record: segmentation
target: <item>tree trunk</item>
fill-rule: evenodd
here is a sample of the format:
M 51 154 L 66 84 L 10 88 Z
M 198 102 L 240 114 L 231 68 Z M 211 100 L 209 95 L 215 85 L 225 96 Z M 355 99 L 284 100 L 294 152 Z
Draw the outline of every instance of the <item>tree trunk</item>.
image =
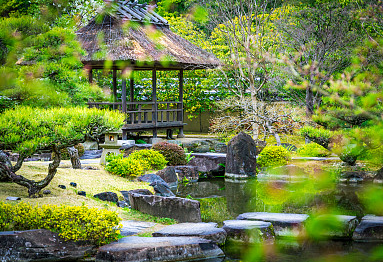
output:
M 54 177 L 57 171 L 57 167 L 59 166 L 61 158 L 61 154 L 59 149 L 55 146 L 53 147 L 54 157 L 53 162 L 49 164 L 48 170 L 48 174 L 43 180 L 39 181 L 30 180 L 20 175 L 16 175 L 12 168 L 6 165 L 6 163 L 0 161 L 0 168 L 4 170 L 9 178 L 15 183 L 28 188 L 29 197 L 40 197 L 40 191 L 48 185 Z
M 78 151 L 73 145 L 72 147 L 68 147 L 67 150 L 70 157 L 71 162 L 73 170 L 74 169 L 81 169 L 81 163 L 79 158 Z
M 306 116 L 309 118 L 311 118 L 314 112 L 314 97 L 313 92 L 311 86 L 307 86 L 309 87 L 306 87 Z
M 7 166 L 10 169 L 12 169 L 12 165 L 10 160 L 9 159 L 8 155 L 4 152 L 0 150 L 0 163 Z M 6 182 L 11 181 L 7 174 L 7 170 L 1 166 L 0 167 L 0 182 Z

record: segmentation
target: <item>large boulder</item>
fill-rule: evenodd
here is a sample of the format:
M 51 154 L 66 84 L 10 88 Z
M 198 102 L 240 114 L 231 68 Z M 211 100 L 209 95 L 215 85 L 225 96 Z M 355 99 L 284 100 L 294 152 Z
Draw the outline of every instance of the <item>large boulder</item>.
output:
M 132 236 L 123 238 L 118 241 L 99 248 L 96 258 L 96 262 L 108 262 L 112 261 L 116 262 L 133 261 L 137 262 L 158 261 L 183 261 L 211 259 L 219 257 L 224 257 L 223 251 L 216 245 L 205 239 L 193 237 L 154 237 L 152 238 Z
M 353 239 L 359 241 L 383 241 L 383 216 L 380 216 L 368 215 L 363 217 L 360 223 L 356 228 L 353 234 Z
M 138 181 L 151 183 L 156 182 L 162 183 L 166 183 L 161 177 L 155 174 L 144 174 L 137 178 Z
M 176 224 L 168 226 L 158 231 L 153 233 L 153 237 L 175 237 L 179 236 L 194 237 L 198 237 L 206 239 L 211 241 L 216 244 L 224 244 L 226 239 L 226 230 L 217 227 L 219 226 L 215 223 L 179 223 L 181 224 Z
M 223 228 L 227 233 L 227 238 L 231 240 L 247 243 L 272 242 L 275 238 L 275 233 L 272 224 L 269 222 L 258 221 L 242 220 L 228 220 L 223 222 Z
M 247 220 L 260 221 L 269 222 L 273 225 L 276 235 L 281 236 L 296 236 L 301 230 L 304 226 L 304 222 L 308 219 L 309 216 L 305 214 L 278 213 L 259 212 L 252 212 L 246 213 L 240 215 L 235 219 L 240 220 Z
M 383 183 L 383 167 L 377 171 L 375 177 L 374 175 L 373 182 L 376 183 Z
M 93 197 L 97 198 L 103 201 L 113 202 L 117 203 L 118 201 L 118 197 L 116 193 L 112 192 L 103 192 L 101 193 L 95 194 Z
M 177 175 L 179 183 L 185 180 L 186 180 L 194 182 L 198 180 L 199 176 L 198 171 L 196 166 L 184 165 L 186 166 L 175 166 L 175 171 Z
M 317 217 L 318 220 L 324 219 L 328 219 L 332 221 L 330 222 L 337 221 L 339 223 L 337 227 L 325 228 L 321 228 L 320 233 L 321 231 L 321 236 L 325 238 L 338 239 L 345 239 L 352 238 L 353 233 L 359 222 L 356 217 L 357 216 L 335 215 L 322 215 Z
M 128 193 L 129 197 L 129 201 L 132 209 L 155 216 L 163 217 L 172 218 L 180 222 L 201 222 L 200 203 L 197 201 L 184 198 L 174 197 L 165 197 L 154 195 L 146 195 L 142 194 L 132 191 Z
M 253 139 L 247 133 L 241 132 L 230 140 L 228 144 L 227 156 L 226 157 L 225 176 L 231 178 L 242 178 L 255 177 L 257 172 L 256 169 L 256 145 Z
M 157 172 L 156 175 L 157 175 L 163 179 L 170 187 L 177 187 L 178 180 L 176 172 L 174 167 L 173 166 L 169 166 Z
M 93 248 L 95 247 L 89 245 L 81 246 L 71 241 L 65 241 L 58 236 L 58 234 L 44 229 L 35 229 L 37 230 L 19 231 L 14 231 L 0 232 L 0 261 L 6 262 L 23 261 L 78 261 L 94 253 Z
M 9 155 L 1 150 L 0 151 L 0 163 L 1 163 L 5 165 L 9 168 L 12 169 L 12 165 L 10 159 L 9 160 Z M 0 182 L 4 182 L 12 180 L 8 177 L 6 170 L 1 166 L 0 167 Z
M 147 189 L 135 189 L 137 190 L 124 191 L 120 191 L 120 192 L 123 196 L 125 201 L 127 202 L 130 207 L 131 204 L 130 203 L 129 196 L 132 192 L 133 193 L 144 195 L 153 195 L 151 191 Z
M 176 195 L 171 191 L 171 190 L 167 183 L 154 182 L 149 185 L 152 186 L 156 194 L 156 195 L 166 197 L 172 197 Z
M 189 161 L 188 165 L 190 166 L 194 166 L 196 167 L 199 174 L 209 176 L 207 177 L 223 176 L 225 173 L 226 154 L 214 153 L 192 153 L 194 154 L 190 154 L 195 157 Z

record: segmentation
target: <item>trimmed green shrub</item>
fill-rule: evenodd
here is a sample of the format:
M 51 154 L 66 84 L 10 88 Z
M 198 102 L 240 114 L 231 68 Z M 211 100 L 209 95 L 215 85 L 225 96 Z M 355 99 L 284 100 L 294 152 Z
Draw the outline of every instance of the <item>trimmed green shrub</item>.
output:
M 186 163 L 186 156 L 183 148 L 175 144 L 169 143 L 165 141 L 157 143 L 153 145 L 152 149 L 158 151 L 165 157 L 168 162 L 167 166 L 185 165 Z
M 143 149 L 145 150 L 139 150 L 134 152 L 130 154 L 128 158 L 134 159 L 135 160 L 140 161 L 144 168 L 144 169 L 149 170 L 154 169 L 156 170 L 163 169 L 166 165 L 168 161 L 165 158 L 160 152 L 153 150 Z
M 31 204 L 22 202 L 16 205 L 0 202 L 0 231 L 43 229 L 50 230 L 57 233 L 66 240 L 81 241 L 88 241 L 93 244 L 101 246 L 117 240 L 120 233 L 119 221 L 121 220 L 116 212 L 94 208 L 89 208 L 85 206 L 67 206 L 63 205 L 59 206 L 53 205 L 32 206 Z
M 132 177 L 134 177 L 142 175 L 144 171 L 144 166 L 141 161 L 133 158 L 124 158 L 123 154 L 116 155 L 114 154 L 110 154 L 105 158 L 107 163 L 107 164 L 105 168 L 108 172 L 113 173 L 112 174 L 127 178 Z
M 303 157 L 327 157 L 331 155 L 331 154 L 332 153 L 322 146 L 316 143 L 308 143 L 310 144 L 306 144 L 302 147 L 297 150 L 298 155 L 302 156 Z
M 270 167 L 286 165 L 288 161 L 289 159 L 290 161 L 290 154 L 286 149 L 281 146 L 266 146 L 261 152 L 258 157 L 257 162 L 260 167 Z
M 314 142 L 324 147 L 324 148 L 329 149 L 330 140 L 335 134 L 334 132 L 329 130 L 311 127 L 312 126 L 306 126 L 301 129 L 300 128 L 300 133 L 303 137 L 307 138 L 313 142 Z

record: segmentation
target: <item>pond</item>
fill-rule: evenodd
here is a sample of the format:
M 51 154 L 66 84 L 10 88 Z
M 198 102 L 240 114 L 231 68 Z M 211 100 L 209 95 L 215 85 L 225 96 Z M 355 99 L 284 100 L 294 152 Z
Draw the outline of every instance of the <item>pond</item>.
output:
M 204 222 L 216 222 L 220 224 L 225 220 L 235 219 L 239 214 L 247 212 L 270 212 L 293 213 L 303 213 L 310 214 L 322 209 L 335 210 L 342 215 L 356 215 L 359 219 L 367 213 L 358 193 L 364 190 L 366 184 L 350 183 L 332 183 L 316 179 L 315 181 L 304 176 L 285 174 L 260 173 L 257 179 L 247 180 L 234 180 L 221 178 L 209 179 L 201 179 L 197 182 L 181 183 L 175 192 L 176 196 L 191 198 L 199 200 L 201 204 L 201 215 Z M 350 241 L 323 241 L 319 242 L 299 241 L 287 241 L 279 238 L 273 246 L 260 248 L 267 250 L 266 260 L 277 261 L 369 261 L 370 257 L 380 245 L 379 243 L 365 243 Z M 256 254 L 255 248 L 231 245 L 224 246 L 226 257 L 224 261 L 239 261 L 244 254 Z M 258 259 L 252 258 L 245 260 L 258 261 Z

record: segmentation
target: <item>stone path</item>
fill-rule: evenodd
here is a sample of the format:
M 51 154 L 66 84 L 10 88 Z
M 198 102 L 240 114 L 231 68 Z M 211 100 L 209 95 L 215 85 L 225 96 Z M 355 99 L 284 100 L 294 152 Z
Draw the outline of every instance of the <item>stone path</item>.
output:
M 128 221 L 122 221 L 120 222 L 122 225 L 123 226 L 120 231 L 122 236 L 129 236 L 137 234 L 142 233 L 147 229 L 155 226 L 157 224 L 155 223 L 149 222 L 135 221 L 132 220 Z

